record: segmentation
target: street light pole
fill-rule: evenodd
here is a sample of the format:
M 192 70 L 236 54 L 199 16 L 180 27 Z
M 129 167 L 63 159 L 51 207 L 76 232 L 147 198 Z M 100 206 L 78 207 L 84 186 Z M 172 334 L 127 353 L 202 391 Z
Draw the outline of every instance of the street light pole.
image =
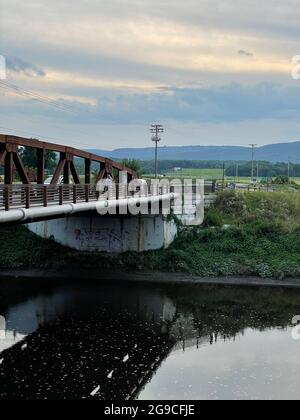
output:
M 158 144 L 161 140 L 160 134 L 164 133 L 164 129 L 162 125 L 156 124 L 152 124 L 151 127 L 150 131 L 152 134 L 152 141 L 156 142 L 155 143 L 155 178 L 159 177 L 158 176 Z

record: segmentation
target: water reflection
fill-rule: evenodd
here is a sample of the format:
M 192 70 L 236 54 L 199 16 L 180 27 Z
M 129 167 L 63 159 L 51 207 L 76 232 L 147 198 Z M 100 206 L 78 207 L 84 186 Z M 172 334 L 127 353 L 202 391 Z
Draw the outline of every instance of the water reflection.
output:
M 55 283 L 42 295 L 37 292 L 40 288 L 37 283 L 32 290 L 24 290 L 15 297 L 12 291 L 4 290 L 1 308 L 6 319 L 6 337 L 0 341 L 0 398 L 4 399 L 118 399 L 151 398 L 155 399 L 210 398 L 271 398 L 280 393 L 298 397 L 300 365 L 298 354 L 300 343 L 292 341 L 289 330 L 292 317 L 300 311 L 300 296 L 298 292 L 267 289 L 245 289 L 194 287 L 178 287 L 160 288 L 132 285 L 99 286 L 92 283 L 64 285 Z M 278 382 L 285 383 L 285 389 L 278 389 Z M 270 372 L 277 372 L 277 376 L 270 376 Z M 297 375 L 290 373 L 291 366 Z

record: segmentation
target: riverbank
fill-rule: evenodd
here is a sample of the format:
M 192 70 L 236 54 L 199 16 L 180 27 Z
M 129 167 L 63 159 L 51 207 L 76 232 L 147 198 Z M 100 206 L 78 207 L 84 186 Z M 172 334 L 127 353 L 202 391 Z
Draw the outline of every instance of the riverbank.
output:
M 150 272 L 153 278 L 157 269 L 168 276 L 186 278 L 209 279 L 212 283 L 223 277 L 227 283 L 229 279 L 239 278 L 273 279 L 284 283 L 286 279 L 296 284 L 300 276 L 300 193 L 278 193 L 270 194 L 262 193 L 240 194 L 233 192 L 224 192 L 219 195 L 217 201 L 207 212 L 203 226 L 195 228 L 183 229 L 177 239 L 169 249 L 142 253 L 128 253 L 120 255 L 92 254 L 80 253 L 62 246 L 50 240 L 44 240 L 32 234 L 24 227 L 20 226 L 0 229 L 0 270 L 5 273 L 12 270 L 23 271 L 40 270 L 44 273 L 50 270 L 60 273 L 65 272 L 69 266 L 77 274 L 77 266 L 86 276 L 93 272 L 100 273 L 104 271 L 121 272 L 123 277 L 126 273 L 135 273 Z
M 19 269 L 3 270 L 0 271 L 0 279 L 8 279 L 37 280 L 40 282 L 52 280 L 83 281 L 88 277 L 89 281 L 101 282 L 102 284 L 109 283 L 140 283 L 162 285 L 200 285 L 233 286 L 261 287 L 290 288 L 300 289 L 300 278 L 290 278 L 283 280 L 269 278 L 253 277 L 243 276 L 245 277 L 202 277 L 190 275 L 182 273 L 151 271 L 134 272 L 114 270 L 101 271 L 93 269 L 89 269 L 88 276 L 85 269 L 78 267 L 68 269 L 29 269 L 23 270 Z

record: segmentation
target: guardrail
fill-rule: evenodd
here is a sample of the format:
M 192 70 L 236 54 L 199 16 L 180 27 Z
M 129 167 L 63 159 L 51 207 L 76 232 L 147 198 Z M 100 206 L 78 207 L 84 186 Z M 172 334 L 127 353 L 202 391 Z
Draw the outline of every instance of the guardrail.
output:
M 81 203 L 85 202 L 96 201 L 98 197 L 98 193 L 96 189 L 96 185 L 72 185 L 60 185 L 56 186 L 48 185 L 0 185 L 0 210 L 8 211 L 12 209 L 23 208 L 27 209 L 35 207 L 47 207 L 53 205 L 61 205 L 69 203 Z
M 86 203 L 98 201 L 101 197 L 101 192 L 99 192 L 96 184 L 73 184 L 51 185 L 40 185 L 34 184 L 26 185 L 0 185 L 0 211 L 6 211 L 24 208 L 29 209 L 39 207 L 47 207 L 57 205 Z M 116 184 L 111 187 L 107 188 L 109 199 L 114 200 L 127 198 L 131 198 L 138 195 L 142 197 L 148 197 L 161 195 L 170 193 L 172 189 L 167 187 L 159 188 L 152 188 L 152 186 L 146 184 L 141 187 L 136 187 L 132 189 L 128 189 L 126 185 Z M 106 195 L 103 195 L 105 201 Z
M 194 185 L 190 195 L 186 196 L 184 192 L 184 186 L 180 184 L 175 186 L 169 185 L 158 186 L 146 184 L 137 185 L 113 184 L 112 186 L 104 188 L 105 191 L 101 192 L 96 184 L 73 184 L 51 185 L 42 185 L 34 184 L 26 185 L 20 184 L 4 185 L 0 185 L 0 211 L 6 211 L 20 209 L 31 209 L 40 207 L 61 206 L 65 204 L 75 204 L 95 202 L 101 200 L 113 200 L 143 197 L 154 197 L 171 194 L 177 192 L 181 197 L 182 203 L 193 206 L 197 203 L 196 189 Z M 181 203 L 177 201 L 177 205 Z

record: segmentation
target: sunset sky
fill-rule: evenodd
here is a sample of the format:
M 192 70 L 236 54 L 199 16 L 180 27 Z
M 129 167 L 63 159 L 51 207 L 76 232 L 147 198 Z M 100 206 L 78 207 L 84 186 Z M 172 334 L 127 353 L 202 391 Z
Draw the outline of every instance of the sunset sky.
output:
M 0 81 L 0 131 L 83 147 L 95 147 L 102 149 L 151 145 L 148 125 L 154 122 L 163 123 L 166 128 L 163 145 L 204 145 L 223 144 L 246 145 L 250 142 L 262 144 L 300 140 L 300 81 L 291 79 L 292 57 L 300 54 L 300 14 L 299 1 L 257 0 L 126 0 L 51 0 L 0 0 L 0 54 L 6 57 L 8 70 L 6 81 Z

